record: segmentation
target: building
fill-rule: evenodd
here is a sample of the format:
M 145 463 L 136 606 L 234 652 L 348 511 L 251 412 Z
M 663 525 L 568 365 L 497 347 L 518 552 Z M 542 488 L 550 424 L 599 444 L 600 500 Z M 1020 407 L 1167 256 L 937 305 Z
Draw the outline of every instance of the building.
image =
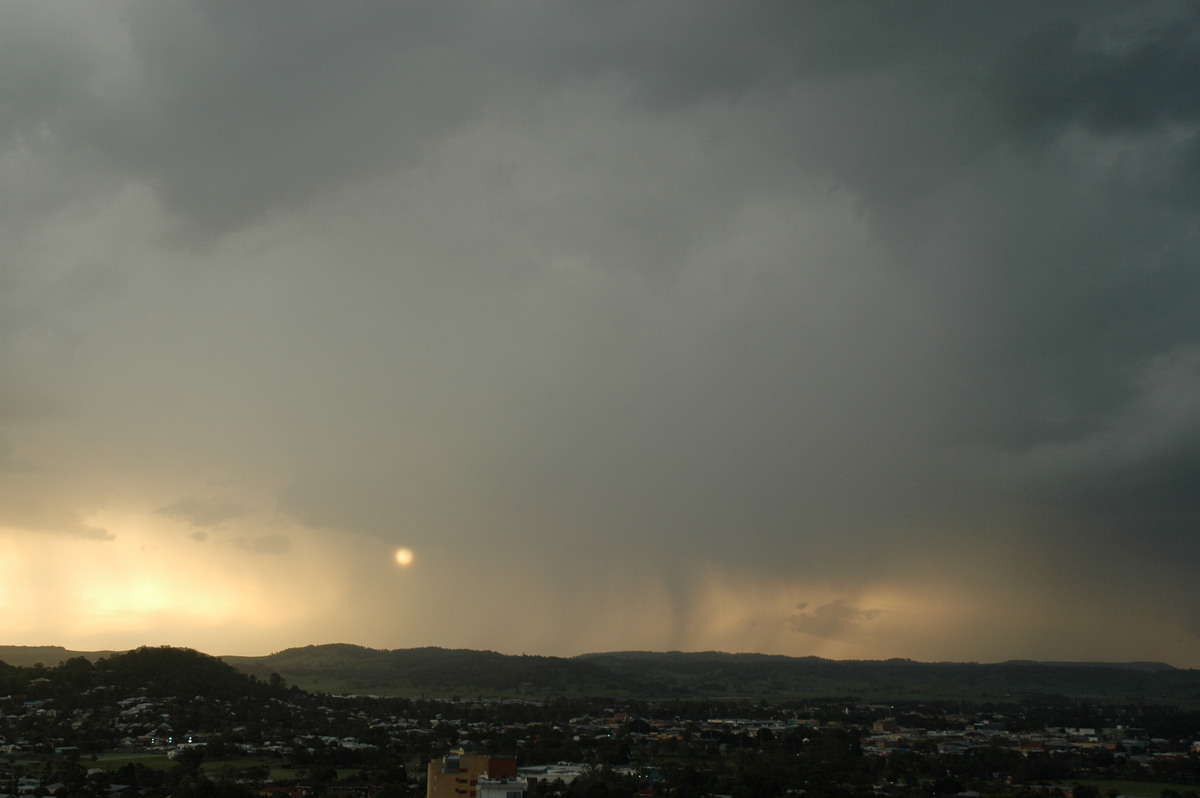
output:
M 514 778 L 496 779 L 483 777 L 478 780 L 478 788 L 477 798 L 527 798 L 528 788 L 528 780 Z
M 479 798 L 478 786 L 480 779 L 501 780 L 516 780 L 517 774 L 515 757 L 492 757 L 485 755 L 466 755 L 460 752 L 446 755 L 441 762 L 431 759 L 427 772 L 427 798 Z M 488 798 L 497 798 L 493 792 Z

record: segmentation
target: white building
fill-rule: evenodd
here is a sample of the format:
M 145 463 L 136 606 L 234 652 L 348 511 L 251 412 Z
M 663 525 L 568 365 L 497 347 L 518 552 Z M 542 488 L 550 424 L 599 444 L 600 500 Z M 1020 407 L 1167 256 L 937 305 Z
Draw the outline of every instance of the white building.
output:
M 493 779 L 484 777 L 478 779 L 477 785 L 476 798 L 526 798 L 528 786 L 527 779 Z

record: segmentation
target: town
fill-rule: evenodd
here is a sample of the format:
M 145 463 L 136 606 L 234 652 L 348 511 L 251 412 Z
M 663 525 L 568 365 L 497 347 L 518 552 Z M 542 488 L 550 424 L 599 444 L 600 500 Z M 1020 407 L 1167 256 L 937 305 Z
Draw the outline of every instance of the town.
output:
M 136 651 L 94 663 L 79 657 L 54 666 L 15 667 L 0 663 L 0 795 L 67 798 L 244 798 L 332 798 L 600 796 L 813 796 L 819 798 L 968 796 L 1092 798 L 1126 796 L 1185 798 L 1200 791 L 1200 712 L 1182 707 L 1137 703 L 1093 703 L 1051 696 L 1007 702 L 856 702 L 852 697 L 815 700 L 623 699 L 578 696 L 473 698 L 336 695 L 303 691 L 276 677 L 262 681 L 188 649 Z

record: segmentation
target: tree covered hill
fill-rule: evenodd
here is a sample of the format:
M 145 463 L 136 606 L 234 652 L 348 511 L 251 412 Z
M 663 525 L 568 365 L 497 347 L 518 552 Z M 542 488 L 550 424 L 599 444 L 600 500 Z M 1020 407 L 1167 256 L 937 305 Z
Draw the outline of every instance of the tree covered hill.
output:
M 1125 701 L 1160 701 L 1172 703 L 1200 703 L 1200 671 L 1176 669 L 1162 663 L 925 663 L 902 659 L 875 661 L 842 661 L 808 657 L 710 652 L 619 652 L 587 654 L 569 658 L 502 655 L 495 652 L 433 648 L 381 650 L 338 644 L 289 649 L 264 657 L 224 657 L 225 661 L 260 678 L 273 672 L 304 689 L 343 692 L 449 695 L 454 694 L 603 695 L 669 698 L 774 696 L 804 698 L 856 697 L 867 702 L 892 699 L 1011 700 L 1033 694 Z
M 1200 701 L 1200 671 L 1176 669 L 1161 663 L 1061 663 L 1013 662 L 990 664 L 968 663 L 926 663 L 903 659 L 877 660 L 830 660 L 822 658 L 712 652 L 614 652 L 582 655 L 576 658 L 601 665 L 617 673 L 634 674 L 644 680 L 669 685 L 673 691 L 694 691 L 707 694 L 735 695 L 856 696 L 866 700 L 921 698 L 1001 701 L 1032 694 L 1127 700 Z
M 277 672 L 289 682 L 306 689 L 334 692 L 362 692 L 450 694 L 507 693 L 528 692 L 566 694 L 579 692 L 618 694 L 644 691 L 648 688 L 636 675 L 615 673 L 608 668 L 582 660 L 540 656 L 515 656 L 483 651 L 429 647 L 397 650 L 379 650 L 344 644 L 331 644 L 289 649 L 264 657 L 223 657 L 224 661 L 250 674 L 261 677 Z
M 32 698 L 74 698 L 98 692 L 115 692 L 125 695 L 138 693 L 149 697 L 202 696 L 208 699 L 235 699 L 281 695 L 284 689 L 278 677 L 261 682 L 254 676 L 238 670 L 215 657 L 189 649 L 166 647 L 143 647 L 130 651 L 97 658 L 94 662 L 84 656 L 71 657 L 52 666 L 39 662 L 29 666 L 13 665 L 0 661 L 0 696 L 23 695 Z
M 109 651 L 102 651 L 90 652 L 69 650 L 60 646 L 24 646 L 0 645 L 0 662 L 15 666 L 30 667 L 39 664 L 50 667 L 59 665 L 69 659 L 77 657 L 83 657 L 93 662 L 101 658 L 113 655 L 121 652 Z

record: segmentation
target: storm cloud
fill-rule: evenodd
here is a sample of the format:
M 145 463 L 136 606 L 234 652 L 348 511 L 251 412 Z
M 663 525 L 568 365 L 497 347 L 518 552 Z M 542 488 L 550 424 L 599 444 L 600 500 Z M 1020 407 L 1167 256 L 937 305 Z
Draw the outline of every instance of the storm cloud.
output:
M 40 589 L 56 601 L 5 632 L 13 643 L 107 648 L 169 642 L 227 651 L 339 640 L 386 647 L 430 644 L 561 653 L 611 648 L 715 648 L 916 659 L 1151 659 L 1200 664 L 1193 582 L 1200 470 L 1200 100 L 1200 14 L 1193 3 L 715 3 L 290 3 L 8 3 L 0 16 L 0 532 L 11 567 L 0 571 L 0 606 L 13 611 Z M 52 552 L 93 581 L 31 581 L 18 566 Z M 526 575 L 495 600 L 489 570 Z M 145 564 L 134 596 L 118 556 Z M 399 572 L 391 552 L 404 545 L 416 556 Z

